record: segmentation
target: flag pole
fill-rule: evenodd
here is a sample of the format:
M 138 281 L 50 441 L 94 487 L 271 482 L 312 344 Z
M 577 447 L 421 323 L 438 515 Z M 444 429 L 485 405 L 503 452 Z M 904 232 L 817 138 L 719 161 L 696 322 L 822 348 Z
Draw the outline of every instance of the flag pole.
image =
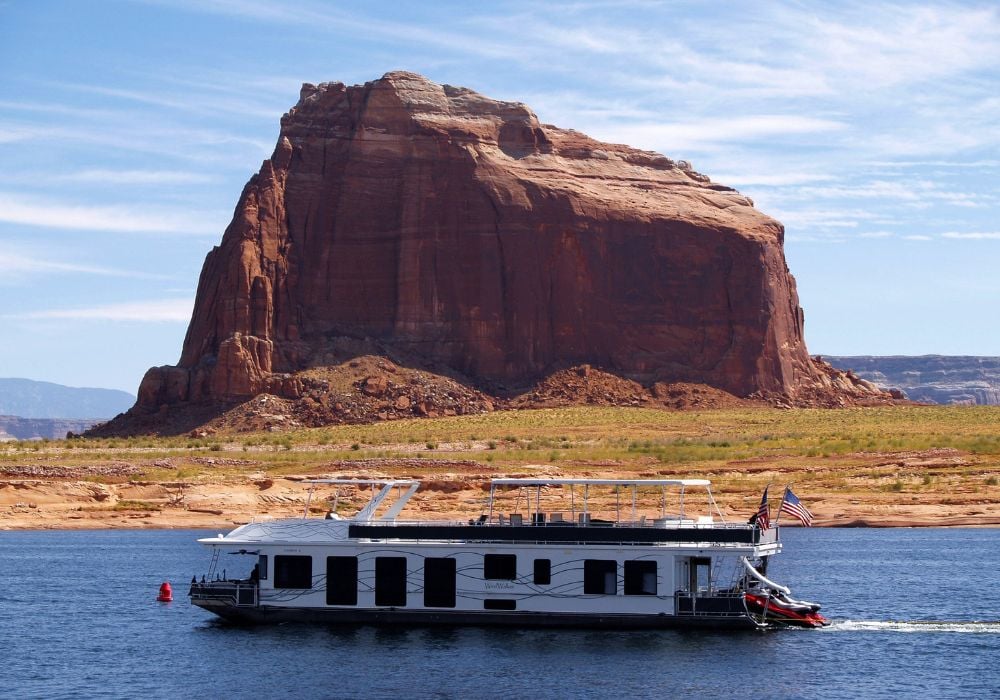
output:
M 764 496 L 767 496 L 767 505 L 768 529 L 773 526 L 770 522 L 770 517 L 769 494 L 769 489 L 773 482 L 774 481 L 770 481 L 765 487 Z M 760 507 L 758 507 L 758 513 L 755 515 L 759 515 Z
M 783 505 L 790 486 L 790 484 L 786 484 L 785 491 L 783 492 L 782 499 L 777 512 L 774 522 L 774 526 L 777 527 L 780 519 L 781 509 Z

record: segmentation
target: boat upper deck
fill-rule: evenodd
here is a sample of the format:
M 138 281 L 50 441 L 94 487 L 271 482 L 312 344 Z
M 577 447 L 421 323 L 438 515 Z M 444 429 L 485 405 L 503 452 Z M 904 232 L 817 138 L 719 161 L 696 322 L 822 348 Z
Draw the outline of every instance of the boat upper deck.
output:
M 776 529 L 763 530 L 752 524 L 727 522 L 712 497 L 708 479 L 587 479 L 505 478 L 492 480 L 484 510 L 478 517 L 461 521 L 401 520 L 398 514 L 420 486 L 417 480 L 365 479 L 317 479 L 310 484 L 334 486 L 338 489 L 326 518 L 307 517 L 309 505 L 302 519 L 262 520 L 241 527 L 226 536 L 201 540 L 204 544 L 264 543 L 329 543 L 348 540 L 374 542 L 449 542 L 558 544 L 657 545 L 673 547 L 746 548 L 776 550 L 780 548 Z M 355 515 L 343 517 L 337 514 L 341 487 L 359 491 L 370 488 L 369 501 Z M 690 515 L 685 512 L 685 494 L 693 488 L 703 492 L 718 519 L 710 514 Z M 671 488 L 677 497 L 668 509 L 667 493 Z

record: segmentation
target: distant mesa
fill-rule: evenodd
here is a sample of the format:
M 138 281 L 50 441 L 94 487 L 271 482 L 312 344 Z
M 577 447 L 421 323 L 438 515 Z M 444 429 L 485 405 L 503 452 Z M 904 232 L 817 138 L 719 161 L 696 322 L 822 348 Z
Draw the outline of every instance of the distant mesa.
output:
M 178 430 L 262 395 L 310 404 L 296 414 L 308 422 L 336 422 L 486 410 L 526 393 L 554 373 L 586 365 L 598 376 L 635 384 L 604 401 L 659 402 L 654 385 L 703 385 L 734 399 L 786 405 L 832 405 L 888 398 L 872 386 L 810 359 L 803 338 L 803 315 L 783 253 L 783 226 L 755 209 L 750 199 L 663 155 L 596 141 L 578 132 L 542 124 L 525 104 L 492 100 L 465 88 L 440 85 L 409 72 L 392 72 L 365 85 L 304 84 L 297 104 L 282 119 L 276 149 L 243 189 L 232 221 L 204 264 L 191 321 L 178 365 L 153 368 L 144 376 L 135 408 L 106 430 L 132 432 Z
M 43 418 L 28 418 L 5 415 L 0 415 L 0 442 L 23 440 L 64 439 L 70 434 L 79 435 L 96 425 L 103 423 L 107 419 L 65 419 Z
M 79 419 L 108 419 L 128 409 L 135 401 L 134 395 L 124 391 L 99 388 L 76 388 L 53 383 L 20 378 L 0 378 L 0 415 L 11 415 L 28 418 Z
M 20 378 L 0 378 L 0 441 L 18 439 L 63 438 L 69 432 L 80 433 L 92 426 L 127 410 L 135 402 L 135 396 L 124 391 L 95 388 L 78 388 Z
M 824 359 L 837 368 L 853 371 L 856 376 L 871 382 L 883 389 L 901 391 L 910 400 L 923 403 L 961 405 L 1000 405 L 1000 357 L 923 355 L 925 356 L 825 356 Z

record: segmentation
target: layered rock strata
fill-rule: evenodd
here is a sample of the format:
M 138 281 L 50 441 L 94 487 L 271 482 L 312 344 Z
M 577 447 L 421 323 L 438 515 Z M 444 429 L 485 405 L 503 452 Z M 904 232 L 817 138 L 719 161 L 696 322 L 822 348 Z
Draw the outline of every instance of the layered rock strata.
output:
M 912 401 L 940 404 L 971 405 L 1000 405 L 1000 357 L 980 356 L 954 356 L 927 355 L 917 356 L 826 356 L 825 360 L 839 369 L 853 371 L 860 379 L 869 381 L 883 389 L 902 392 Z
M 740 396 L 782 396 L 793 401 L 802 391 L 835 390 L 827 373 L 810 359 L 803 338 L 803 316 L 783 252 L 783 225 L 756 210 L 748 198 L 663 155 L 596 141 L 578 132 L 543 124 L 524 104 L 492 100 L 467 89 L 437 84 L 413 73 L 395 72 L 360 86 L 331 83 L 303 86 L 299 102 L 283 117 L 276 150 L 247 184 L 220 244 L 207 255 L 179 365 L 150 369 L 140 385 L 137 410 L 151 411 L 184 402 L 239 401 L 264 392 L 295 398 L 303 392 L 297 372 L 343 360 L 344 342 L 379 348 L 459 374 L 483 388 L 524 386 L 556 369 L 587 363 L 649 385 L 658 382 L 701 382 Z

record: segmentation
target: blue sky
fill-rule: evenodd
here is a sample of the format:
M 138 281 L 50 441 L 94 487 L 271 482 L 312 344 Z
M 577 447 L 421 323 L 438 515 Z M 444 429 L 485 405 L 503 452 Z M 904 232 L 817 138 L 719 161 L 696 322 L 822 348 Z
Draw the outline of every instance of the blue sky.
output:
M 0 375 L 134 391 L 146 367 L 177 362 L 203 258 L 219 240 L 244 183 L 274 148 L 280 115 L 296 102 L 301 82 L 363 83 L 396 68 L 417 71 L 440 83 L 466 86 L 492 97 L 526 102 L 545 122 L 688 160 L 714 180 L 736 187 L 786 225 L 786 254 L 805 310 L 808 347 L 815 354 L 1000 354 L 1000 79 L 1000 10 L 995 3 L 731 3 L 574 0 L 563 2 L 263 2 L 256 0 L 0 1 L 0 356 Z

